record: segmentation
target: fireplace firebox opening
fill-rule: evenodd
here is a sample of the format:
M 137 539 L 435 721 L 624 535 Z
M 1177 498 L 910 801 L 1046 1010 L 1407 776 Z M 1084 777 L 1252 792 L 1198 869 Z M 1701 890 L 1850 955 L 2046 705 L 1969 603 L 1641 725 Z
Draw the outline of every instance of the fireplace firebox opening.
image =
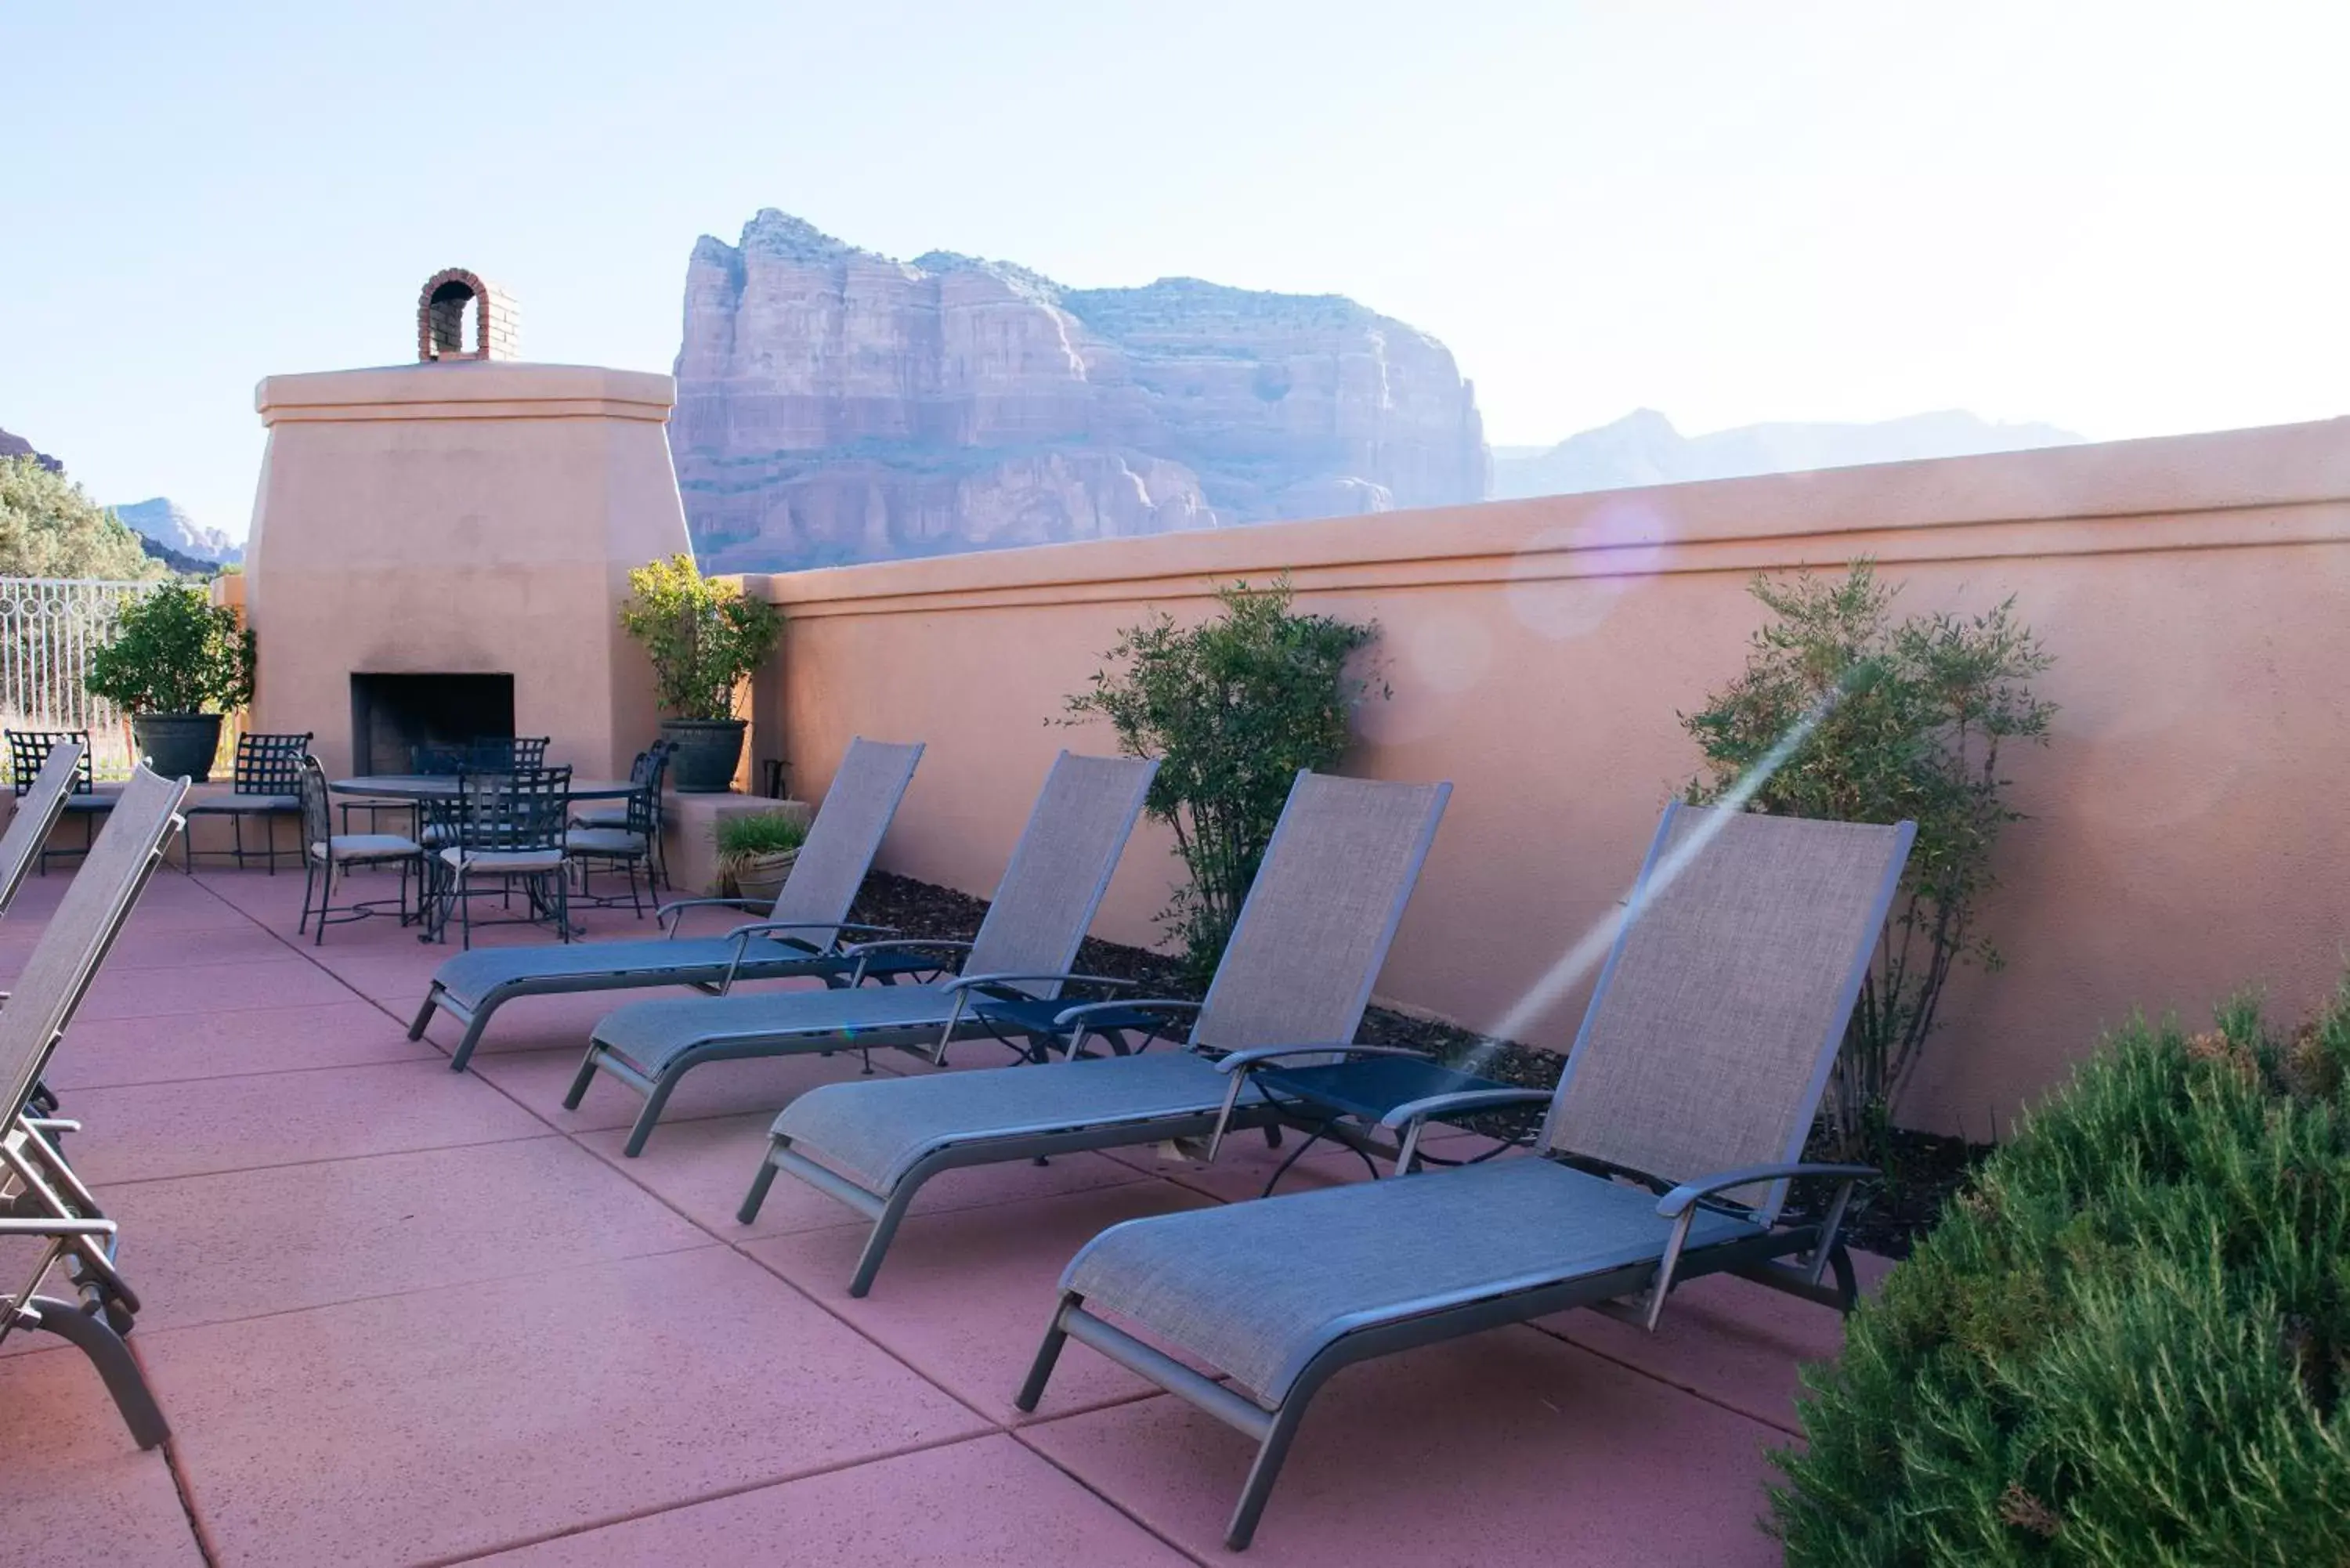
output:
M 462 673 L 405 674 L 353 673 L 350 681 L 354 766 L 359 774 L 395 774 L 411 772 L 417 747 L 462 747 L 473 741 L 512 739 L 516 734 L 513 675 Z

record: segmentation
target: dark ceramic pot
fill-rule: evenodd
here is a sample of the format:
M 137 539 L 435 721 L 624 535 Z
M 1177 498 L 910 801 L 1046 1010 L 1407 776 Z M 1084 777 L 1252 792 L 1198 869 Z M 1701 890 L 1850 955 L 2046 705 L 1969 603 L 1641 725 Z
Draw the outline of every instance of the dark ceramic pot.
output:
M 196 784 L 207 783 L 219 745 L 223 715 L 201 713 L 133 715 L 131 722 L 134 739 L 142 760 L 156 773 L 167 778 L 185 776 Z
M 723 793 L 731 787 L 743 747 L 747 722 L 741 720 L 705 721 L 664 719 L 660 733 L 671 744 L 668 782 L 679 793 Z

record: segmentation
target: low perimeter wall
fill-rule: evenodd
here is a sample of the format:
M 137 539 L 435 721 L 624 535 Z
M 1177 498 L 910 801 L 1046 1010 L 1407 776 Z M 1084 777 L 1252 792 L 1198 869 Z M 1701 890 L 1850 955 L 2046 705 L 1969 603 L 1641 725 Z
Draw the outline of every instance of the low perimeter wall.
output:
M 1393 696 L 1367 704 L 1347 770 L 1382 778 L 1454 780 L 1453 801 L 1378 989 L 1383 999 L 1556 1049 L 1569 1042 L 1588 981 L 1544 988 L 1560 957 L 1617 907 L 1661 807 L 1698 762 L 1678 720 L 1738 671 L 1760 612 L 1745 591 L 1749 576 L 1875 556 L 1908 610 L 1982 608 L 2012 594 L 2056 660 L 2040 690 L 2060 705 L 2051 743 L 2005 759 L 2022 811 L 2000 852 L 2003 883 L 1983 925 L 2007 965 L 1955 981 L 1904 1119 L 1981 1137 L 2056 1078 L 2104 1028 L 2137 1008 L 2199 1014 L 2240 985 L 2264 985 L 2281 1012 L 2305 1009 L 2343 971 L 2350 888 L 2350 420 L 2290 427 L 949 557 L 752 579 L 792 616 L 780 664 L 758 683 L 762 748 L 790 758 L 795 794 L 818 797 L 851 734 L 930 743 L 882 859 L 888 868 L 983 894 L 991 888 L 1054 751 L 1110 748 L 1107 729 L 1047 726 L 1119 633 L 1156 607 L 1194 618 L 1217 583 L 1290 573 L 1305 607 L 1380 624 L 1377 667 Z M 1148 827 L 1128 851 L 1095 929 L 1109 939 L 1146 944 L 1178 868 L 1163 832 Z

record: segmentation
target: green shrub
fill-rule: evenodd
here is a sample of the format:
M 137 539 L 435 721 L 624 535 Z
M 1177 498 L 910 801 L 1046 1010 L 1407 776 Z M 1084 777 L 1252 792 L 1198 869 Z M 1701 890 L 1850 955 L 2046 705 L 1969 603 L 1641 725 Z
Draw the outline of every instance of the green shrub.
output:
M 1773 1494 L 1773 1514 L 1794 1568 L 1898 1568 L 1926 1564 L 2076 1564 L 2137 1568 L 2350 1563 L 2350 981 L 2320 1019 L 2284 1040 L 2264 1032 L 2256 1004 L 2236 1002 L 2202 1035 L 2137 1023 L 2122 1031 L 1987 1164 L 1970 1192 L 1852 1321 L 1840 1361 L 1805 1373 L 1804 1449 L 1774 1456 L 1788 1483 Z
M 109 639 L 91 653 L 84 684 L 88 691 L 135 714 L 172 714 L 230 711 L 245 706 L 253 693 L 255 639 L 232 608 L 213 606 L 203 587 L 167 584 L 121 606 Z
M 1702 748 L 1706 770 L 1688 792 L 1700 804 L 1737 790 L 1782 743 L 1809 722 L 1816 726 L 1753 791 L 1750 810 L 1879 824 L 1913 819 L 1918 831 L 1891 924 L 1865 978 L 1822 1108 L 1826 1151 L 1882 1161 L 1890 1110 L 1915 1068 L 1951 967 L 1965 958 L 1995 969 L 2000 954 L 1974 930 L 1978 902 L 1995 884 L 1991 857 L 2002 827 L 2020 815 L 2006 804 L 2000 748 L 2008 740 L 2044 742 L 2054 707 L 2033 697 L 2029 681 L 2051 663 L 2030 631 L 2012 619 L 2012 599 L 1972 618 L 1940 613 L 1894 619 L 1896 588 L 1881 584 L 1864 559 L 1839 579 L 1755 577 L 1751 591 L 1774 617 L 1755 634 L 1745 671 L 1682 723 Z
M 654 670 L 659 705 L 663 712 L 682 720 L 720 721 L 734 718 L 735 688 L 762 666 L 781 635 L 782 615 L 773 605 L 746 596 L 736 584 L 702 576 L 691 556 L 682 554 L 630 570 L 631 597 L 620 610 L 622 628 L 645 648 Z
M 724 817 L 718 825 L 714 840 L 722 860 L 783 853 L 802 847 L 806 836 L 806 826 L 795 816 L 774 811 Z
M 1367 685 L 1346 672 L 1348 658 L 1376 637 L 1376 628 L 1292 610 L 1292 587 L 1284 578 L 1259 592 L 1240 582 L 1218 591 L 1222 615 L 1181 628 L 1168 614 L 1125 631 L 1106 658 L 1124 668 L 1097 671 L 1087 691 L 1066 699 L 1067 723 L 1098 716 L 1110 722 L 1124 753 L 1161 759 L 1146 804 L 1150 817 L 1170 826 L 1191 877 L 1159 919 L 1182 949 L 1186 973 L 1201 983 L 1211 975 L 1299 769 L 1327 771 L 1340 760 L 1350 740 L 1350 720 Z

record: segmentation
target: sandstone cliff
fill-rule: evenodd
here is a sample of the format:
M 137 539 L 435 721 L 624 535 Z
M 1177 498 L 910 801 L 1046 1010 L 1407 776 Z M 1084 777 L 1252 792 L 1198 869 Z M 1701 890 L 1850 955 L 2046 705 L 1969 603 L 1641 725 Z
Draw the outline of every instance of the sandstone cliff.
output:
M 753 218 L 735 246 L 704 236 L 689 265 L 671 442 L 695 544 L 711 570 L 764 570 L 1454 503 L 1484 496 L 1488 462 L 1472 390 L 1440 342 L 1343 298 L 1254 293 L 1180 278 L 1133 289 L 1072 290 L 1017 266 L 936 252 L 906 264 L 854 247 L 772 209 Z

